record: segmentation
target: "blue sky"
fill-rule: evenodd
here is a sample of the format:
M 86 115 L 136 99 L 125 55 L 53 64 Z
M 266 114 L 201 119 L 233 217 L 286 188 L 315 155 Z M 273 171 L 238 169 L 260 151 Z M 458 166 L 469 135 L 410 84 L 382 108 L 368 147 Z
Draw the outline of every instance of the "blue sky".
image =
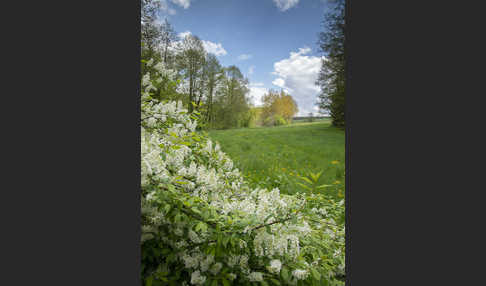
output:
M 166 17 L 178 33 L 185 33 L 189 32 L 201 38 L 204 42 L 207 50 L 216 54 L 223 66 L 237 65 L 250 82 L 250 94 L 255 104 L 259 105 L 261 96 L 270 88 L 277 89 L 283 88 L 291 94 L 298 104 L 299 110 L 299 115 L 306 115 L 310 112 L 316 112 L 315 103 L 319 90 L 314 84 L 320 65 L 320 56 L 317 44 L 318 34 L 322 29 L 321 22 L 328 5 L 325 0 L 161 0 L 163 8 L 159 19 Z

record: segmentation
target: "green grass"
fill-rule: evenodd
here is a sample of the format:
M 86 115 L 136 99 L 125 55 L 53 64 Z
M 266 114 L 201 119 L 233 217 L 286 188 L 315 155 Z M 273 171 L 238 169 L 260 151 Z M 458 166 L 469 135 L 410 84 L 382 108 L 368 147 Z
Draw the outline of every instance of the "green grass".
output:
M 331 126 L 329 119 L 310 123 L 295 123 L 287 126 L 271 127 L 264 127 L 210 131 L 209 136 L 215 141 L 219 142 L 223 151 L 231 157 L 236 165 L 254 187 L 259 186 L 269 188 L 278 187 L 284 193 L 291 194 L 305 190 L 296 183 L 304 183 L 297 175 L 304 176 L 310 172 L 317 172 L 324 171 L 318 183 L 332 185 L 324 190 L 333 197 L 342 198 L 344 194 L 345 146 L 345 140 L 344 131 Z

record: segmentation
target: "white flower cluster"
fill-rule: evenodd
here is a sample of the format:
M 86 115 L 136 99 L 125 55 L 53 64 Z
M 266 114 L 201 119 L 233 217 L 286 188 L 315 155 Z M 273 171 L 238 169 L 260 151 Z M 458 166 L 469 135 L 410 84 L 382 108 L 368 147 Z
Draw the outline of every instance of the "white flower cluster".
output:
M 297 280 L 302 280 L 306 279 L 308 275 L 308 271 L 307 270 L 297 269 L 293 271 L 292 274 Z
M 280 272 L 282 265 L 281 261 L 277 259 L 270 261 L 270 268 L 269 266 L 270 272 L 277 274 L 280 273 Z
M 160 62 L 154 65 L 153 58 L 146 63 L 146 67 L 153 67 L 155 72 L 154 79 L 152 79 L 151 75 L 148 73 L 143 76 L 141 85 L 142 87 L 142 99 L 147 99 L 151 91 L 156 91 L 157 89 L 154 83 L 158 84 L 162 82 L 164 79 L 168 81 L 173 81 L 177 75 L 176 71 L 171 69 L 167 69 L 163 62 Z
M 248 280 L 254 282 L 256 282 L 263 281 L 263 274 L 260 272 L 251 272 L 248 276 Z
M 196 271 L 192 273 L 191 278 L 191 284 L 196 285 L 201 285 L 206 281 L 206 277 L 201 275 L 200 272 L 201 271 Z

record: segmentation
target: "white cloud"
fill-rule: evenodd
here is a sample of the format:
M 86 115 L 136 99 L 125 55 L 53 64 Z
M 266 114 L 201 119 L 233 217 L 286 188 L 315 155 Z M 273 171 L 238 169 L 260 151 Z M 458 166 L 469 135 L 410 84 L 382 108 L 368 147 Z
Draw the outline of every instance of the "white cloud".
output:
M 294 99 L 297 102 L 299 110 L 298 115 L 306 115 L 310 112 L 315 112 L 315 106 L 320 89 L 315 83 L 321 66 L 321 57 L 306 55 L 311 52 L 310 48 L 306 47 L 300 48 L 298 52 L 290 52 L 290 57 L 274 63 L 274 71 L 271 73 L 278 77 L 271 83 L 287 91 Z
M 184 38 L 189 35 L 191 35 L 193 34 L 189 31 L 184 31 L 186 32 L 182 32 L 178 34 L 179 38 L 183 39 Z
M 282 78 L 278 78 L 274 80 L 273 79 L 272 84 L 273 84 L 279 87 L 284 88 L 285 88 L 285 82 Z
M 254 86 L 259 87 L 260 86 L 264 86 L 264 83 L 260 82 L 255 82 L 257 83 L 251 83 L 250 86 Z
M 281 11 L 285 11 L 293 7 L 298 4 L 299 0 L 273 0 L 273 1 L 276 5 Z
M 159 1 L 160 5 L 160 11 L 169 15 L 174 15 L 176 14 L 176 10 L 170 7 L 168 2 L 169 0 L 162 0 L 161 0 Z M 170 0 L 171 2 L 185 9 L 189 8 L 191 0 Z
M 223 47 L 221 43 L 215 43 L 210 41 L 204 40 L 202 40 L 202 43 L 205 49 L 208 53 L 212 53 L 216 55 L 217 56 L 223 56 L 227 54 L 227 52 Z M 181 40 L 187 36 L 187 35 L 191 35 L 193 34 L 189 31 L 185 31 L 178 34 L 178 36 Z
M 203 40 L 203 45 L 205 49 L 208 53 L 212 53 L 216 55 L 217 56 L 223 56 L 227 54 L 227 52 L 223 47 L 221 43 L 214 43 L 210 41 Z
M 173 3 L 178 5 L 184 8 L 185 9 L 189 8 L 191 0 L 171 0 L 172 3 L 173 1 Z
M 243 54 L 238 56 L 238 60 L 247 60 L 253 57 L 252 56 L 251 54 Z
M 253 65 L 249 67 L 248 71 L 248 75 L 252 75 L 254 71 L 255 67 L 255 65 L 254 67 Z
M 249 95 L 252 101 L 255 106 L 261 106 L 263 105 L 262 100 L 263 96 L 268 92 L 268 89 L 264 87 L 262 87 L 263 85 L 263 83 L 256 83 L 258 84 L 251 84 L 249 87 Z M 260 86 L 259 84 L 260 84 L 262 85 Z

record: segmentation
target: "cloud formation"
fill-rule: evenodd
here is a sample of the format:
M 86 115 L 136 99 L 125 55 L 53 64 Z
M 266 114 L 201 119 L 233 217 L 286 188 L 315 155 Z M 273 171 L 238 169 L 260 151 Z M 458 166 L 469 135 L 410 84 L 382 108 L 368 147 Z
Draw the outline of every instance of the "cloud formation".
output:
M 243 54 L 238 56 L 238 60 L 243 60 L 241 61 L 246 60 L 247 60 L 253 57 L 252 56 L 251 54 Z
M 173 3 L 178 5 L 184 8 L 185 9 L 189 8 L 191 0 L 171 0 L 172 3 L 173 1 Z
M 227 52 L 223 47 L 221 43 L 216 43 L 209 41 L 205 40 L 201 40 L 204 48 L 206 52 L 211 53 L 217 56 L 223 56 L 227 54 Z M 185 31 L 178 34 L 178 35 L 181 40 L 188 35 L 192 35 L 193 34 L 189 31 Z
M 281 11 L 285 11 L 293 7 L 298 4 L 299 0 L 273 0 L 273 1 L 279 9 Z
M 176 14 L 176 10 L 170 7 L 168 2 L 169 0 L 159 0 L 160 6 L 160 11 L 169 15 L 174 15 Z M 191 6 L 190 5 L 191 0 L 170 0 L 171 2 L 185 9 L 187 9 Z
M 186 36 L 191 35 L 193 34 L 189 31 L 184 31 L 186 32 L 182 32 L 178 33 L 178 37 L 181 39 L 184 39 Z
M 262 99 L 264 95 L 268 92 L 268 89 L 264 87 L 263 88 L 264 84 L 262 83 L 254 83 L 249 85 L 249 96 L 251 99 L 252 103 L 256 106 L 262 106 L 263 104 Z
M 311 52 L 311 48 L 305 47 L 303 48 L 299 48 L 299 52 L 290 52 L 290 57 L 274 63 L 274 70 L 272 74 L 278 76 L 272 83 L 288 92 L 294 99 L 297 102 L 299 110 L 298 115 L 306 115 L 311 112 L 316 113 L 315 105 L 317 101 L 317 97 L 320 91 L 319 87 L 315 85 L 321 65 L 321 57 L 306 55 Z
M 223 47 L 221 43 L 214 43 L 210 41 L 202 40 L 205 50 L 209 53 L 215 54 L 217 56 L 223 56 L 227 54 L 227 52 Z

